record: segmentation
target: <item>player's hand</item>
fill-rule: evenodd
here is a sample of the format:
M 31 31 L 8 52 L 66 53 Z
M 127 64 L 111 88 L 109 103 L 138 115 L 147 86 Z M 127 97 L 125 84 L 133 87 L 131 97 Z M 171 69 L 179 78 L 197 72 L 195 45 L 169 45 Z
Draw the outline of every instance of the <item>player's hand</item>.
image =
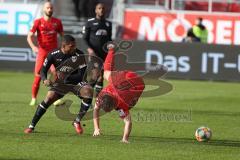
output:
M 123 139 L 119 142 L 129 144 L 131 142 L 127 141 L 129 140 Z
M 110 50 L 111 49 L 115 49 L 116 48 L 116 44 L 113 42 L 109 42 L 107 45 L 107 49 Z
M 39 51 L 38 47 L 35 46 L 31 49 L 37 54 Z
M 92 48 L 88 48 L 87 50 L 90 56 L 95 56 L 95 53 L 93 49 Z
M 43 84 L 48 87 L 53 83 L 51 81 L 47 79 L 48 80 L 44 80 L 43 83 Z
M 95 129 L 93 135 L 94 137 L 102 135 L 101 134 L 100 129 Z

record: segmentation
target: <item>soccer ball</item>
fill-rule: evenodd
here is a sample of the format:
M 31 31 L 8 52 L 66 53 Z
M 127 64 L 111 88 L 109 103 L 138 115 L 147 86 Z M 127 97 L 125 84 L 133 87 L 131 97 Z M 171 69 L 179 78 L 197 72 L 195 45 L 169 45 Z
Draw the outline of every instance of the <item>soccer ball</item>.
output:
M 212 135 L 212 133 L 210 129 L 211 128 L 206 127 L 202 126 L 204 127 L 200 127 L 196 130 L 195 135 L 196 138 L 198 140 L 196 141 L 203 142 L 205 141 L 205 142 L 210 140 Z

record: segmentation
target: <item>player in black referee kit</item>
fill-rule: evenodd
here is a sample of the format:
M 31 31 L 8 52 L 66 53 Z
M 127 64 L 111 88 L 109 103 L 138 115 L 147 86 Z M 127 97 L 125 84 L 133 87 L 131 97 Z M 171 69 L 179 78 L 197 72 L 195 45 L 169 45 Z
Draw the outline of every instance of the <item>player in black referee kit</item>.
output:
M 95 86 L 97 96 L 103 87 L 103 72 L 101 69 L 107 55 L 107 49 L 104 49 L 104 48 L 108 42 L 112 40 L 111 38 L 112 36 L 112 24 L 111 22 L 106 20 L 105 17 L 105 8 L 104 4 L 100 3 L 98 3 L 95 8 L 96 17 L 94 18 L 89 19 L 83 29 L 84 39 L 85 43 L 87 44 L 88 48 L 87 50 L 90 57 L 90 63 L 95 70 L 92 70 L 93 72 L 92 76 L 89 81 L 89 82 L 93 88 Z M 102 61 L 100 63 L 95 61 L 93 57 L 94 55 Z

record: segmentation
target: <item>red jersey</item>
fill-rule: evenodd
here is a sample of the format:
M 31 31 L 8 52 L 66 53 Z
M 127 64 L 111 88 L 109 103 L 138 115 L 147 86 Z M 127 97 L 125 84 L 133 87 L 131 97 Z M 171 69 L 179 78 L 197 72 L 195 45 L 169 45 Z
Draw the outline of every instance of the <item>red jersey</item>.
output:
M 102 96 L 106 94 L 113 96 L 117 103 L 116 109 L 119 113 L 120 117 L 122 118 L 126 117 L 129 113 L 129 109 L 131 109 L 137 102 L 143 91 L 145 87 L 143 80 L 143 79 L 134 72 L 130 71 L 113 71 L 108 85 L 103 89 L 99 95 L 99 99 L 101 99 L 101 95 Z
M 38 43 L 39 47 L 44 49 L 45 50 L 50 51 L 57 48 L 58 47 L 57 38 L 57 34 L 63 32 L 63 27 L 61 22 L 62 21 L 58 19 L 53 17 L 50 20 L 46 21 L 43 17 L 35 20 L 33 25 L 30 31 L 34 33 L 37 31 L 37 35 Z

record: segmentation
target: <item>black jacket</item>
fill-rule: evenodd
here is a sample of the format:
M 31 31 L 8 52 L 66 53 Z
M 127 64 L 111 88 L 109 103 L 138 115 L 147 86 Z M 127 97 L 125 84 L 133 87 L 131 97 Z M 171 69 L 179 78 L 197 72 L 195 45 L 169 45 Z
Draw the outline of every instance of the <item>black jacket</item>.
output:
M 113 40 L 111 39 L 112 35 L 112 24 L 111 22 L 106 20 L 107 19 L 103 19 L 91 18 L 93 19 L 89 19 L 83 29 L 84 39 L 85 42 L 88 47 L 93 49 L 96 55 L 104 60 L 105 59 L 107 54 L 107 50 L 103 48 L 105 46 L 106 48 L 106 43 Z

